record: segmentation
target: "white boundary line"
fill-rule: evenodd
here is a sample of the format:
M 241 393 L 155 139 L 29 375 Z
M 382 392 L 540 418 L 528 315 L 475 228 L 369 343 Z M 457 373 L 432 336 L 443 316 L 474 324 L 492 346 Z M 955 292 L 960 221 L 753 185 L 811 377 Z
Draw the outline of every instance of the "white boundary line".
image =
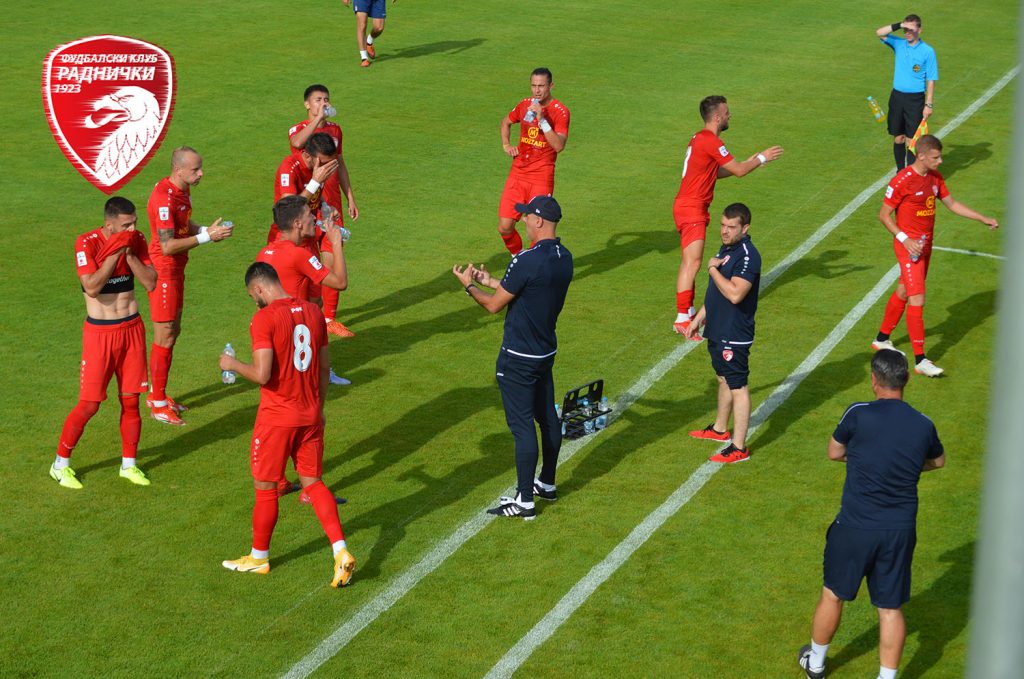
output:
M 983 252 L 971 250 L 938 246 L 933 246 L 932 250 L 936 250 L 953 253 L 994 259 L 999 260 L 1005 260 L 1004 256 Z
M 363 629 L 375 620 L 495 518 L 485 513 L 483 509 L 438 543 L 419 561 L 394 579 L 388 587 L 358 610 L 353 617 L 338 627 L 283 675 L 287 679 L 305 678 L 339 652 Z M 891 175 L 887 173 L 864 190 L 764 276 L 761 289 L 767 288 L 797 261 L 810 251 L 887 183 Z M 609 424 L 635 402 L 698 344 L 688 340 L 666 355 L 615 401 Z M 954 130 L 1001 90 L 1017 75 L 1020 66 L 1015 66 L 983 94 L 937 133 L 943 137 Z M 559 466 L 570 459 L 596 435 L 570 442 L 563 447 L 560 455 Z M 510 495 L 515 492 L 513 487 L 504 491 Z
M 596 566 L 572 587 L 564 597 L 492 667 L 484 679 L 496 679 L 512 676 L 538 647 L 546 641 L 589 597 L 603 583 L 670 518 L 678 512 L 724 465 L 706 461 L 656 509 L 652 512 Z M 897 279 L 900 270 L 897 264 L 885 273 L 874 287 L 761 405 L 752 413 L 749 437 L 759 428 L 836 346 Z

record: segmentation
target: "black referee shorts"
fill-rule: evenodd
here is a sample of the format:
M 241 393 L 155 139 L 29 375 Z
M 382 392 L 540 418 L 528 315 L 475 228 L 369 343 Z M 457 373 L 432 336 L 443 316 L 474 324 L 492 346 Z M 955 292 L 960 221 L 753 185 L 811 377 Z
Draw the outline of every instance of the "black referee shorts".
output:
M 843 601 L 855 600 L 862 580 L 866 577 L 872 604 L 878 608 L 895 609 L 899 608 L 910 599 L 912 558 L 916 542 L 916 531 L 912 529 L 870 530 L 851 527 L 834 522 L 827 531 L 823 565 L 824 585 Z
M 747 386 L 749 375 L 749 354 L 751 345 L 747 344 L 739 345 L 718 342 L 708 339 L 707 344 L 713 369 L 717 375 L 724 378 L 730 389 L 739 389 Z
M 925 100 L 925 93 L 906 93 L 893 89 L 890 95 L 889 102 L 889 110 L 887 116 L 888 131 L 891 136 L 905 135 L 912 138 L 923 118 L 923 111 Z

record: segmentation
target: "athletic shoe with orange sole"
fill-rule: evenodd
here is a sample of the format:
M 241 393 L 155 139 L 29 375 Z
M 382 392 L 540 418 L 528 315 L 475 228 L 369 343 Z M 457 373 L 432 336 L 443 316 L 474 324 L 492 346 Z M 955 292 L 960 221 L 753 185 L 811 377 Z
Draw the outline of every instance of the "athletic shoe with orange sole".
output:
M 749 460 L 750 456 L 749 447 L 742 449 L 738 449 L 734 444 L 730 444 L 726 449 L 708 458 L 712 462 L 727 464 L 735 463 Z
M 714 430 L 713 423 L 700 430 L 689 431 L 689 436 L 699 439 L 706 439 L 721 442 L 726 442 L 731 440 L 731 435 L 729 431 L 721 432 Z
M 187 423 L 180 418 L 169 404 L 164 406 L 151 408 L 151 417 L 156 421 L 178 426 L 182 426 Z
M 175 413 L 180 414 L 188 411 L 190 409 L 186 406 L 178 403 L 168 396 L 166 399 L 168 404 Z M 152 409 L 154 406 L 154 400 L 146 398 L 146 407 Z
M 685 321 L 675 322 L 673 325 L 673 331 L 676 333 L 684 336 L 689 327 L 691 322 L 689 319 Z M 699 342 L 703 340 L 703 338 L 699 333 L 695 333 L 691 339 L 692 341 Z
M 360 66 L 364 68 L 368 68 L 371 65 L 369 60 L 365 59 L 363 61 L 362 59 Z
M 350 338 L 355 336 L 355 333 L 349 329 L 342 323 L 334 319 L 330 320 L 326 325 L 328 334 L 343 338 Z
M 375 59 L 376 57 L 376 53 L 375 49 L 373 45 L 368 43 L 367 46 L 367 54 L 369 55 L 370 59 Z
M 268 574 L 270 570 L 269 562 L 269 558 L 258 559 L 251 556 L 251 554 L 247 554 L 235 560 L 226 560 L 222 561 L 223 567 L 236 572 L 264 574 Z
M 346 586 L 350 582 L 356 565 L 356 561 L 352 555 L 346 549 L 342 549 L 335 557 L 334 562 L 334 576 L 331 583 L 332 587 L 337 588 Z

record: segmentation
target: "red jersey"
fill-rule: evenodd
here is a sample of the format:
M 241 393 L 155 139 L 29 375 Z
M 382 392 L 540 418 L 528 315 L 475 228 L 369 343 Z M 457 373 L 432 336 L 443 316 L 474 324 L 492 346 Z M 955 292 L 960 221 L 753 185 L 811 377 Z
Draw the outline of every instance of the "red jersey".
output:
M 295 298 L 278 299 L 255 313 L 250 328 L 253 350 L 270 349 L 274 352 L 270 380 L 260 388 L 260 400 L 256 420 L 257 424 L 285 427 L 295 427 L 319 424 L 321 419 L 320 374 L 320 356 L 327 346 L 326 327 L 322 312 L 318 306 Z
M 526 97 L 507 116 L 512 123 L 520 123 L 519 154 L 513 159 L 512 172 L 524 175 L 541 175 L 553 178 L 557 153 L 551 148 L 539 126 L 539 120 L 525 122 L 525 116 L 534 99 Z M 543 117 L 549 122 L 556 133 L 567 136 L 570 122 L 570 111 L 559 101 L 552 98 L 549 103 L 542 108 Z
M 147 214 L 151 229 L 150 256 L 159 275 L 163 277 L 178 277 L 182 276 L 189 257 L 187 252 L 169 256 L 163 254 L 160 243 L 158 231 L 162 229 L 174 229 L 173 238 L 187 238 L 191 236 L 190 227 L 192 209 L 189 188 L 179 189 L 167 177 L 159 181 L 154 187 L 147 205 Z
M 283 287 L 288 294 L 299 299 L 309 300 L 309 283 L 320 284 L 329 272 L 322 264 L 317 254 L 306 246 L 297 246 L 290 241 L 284 239 L 275 241 L 263 248 L 257 256 L 256 261 L 269 263 L 275 269 Z
M 94 230 L 80 235 L 75 243 L 76 275 L 81 276 L 96 272 L 112 251 L 128 245 L 135 256 L 147 265 L 152 265 L 144 235 L 137 231 L 125 231 L 114 235 L 109 239 L 104 236 L 102 227 Z M 126 256 L 122 254 L 107 282 L 101 290 L 101 294 L 115 293 L 134 290 L 134 275 L 126 260 Z
M 690 221 L 696 222 L 710 219 L 709 208 L 713 199 L 718 169 L 734 159 L 720 138 L 705 128 L 693 135 L 688 145 L 683 165 L 681 183 L 675 199 L 676 220 L 683 222 Z
M 342 214 L 342 197 L 338 172 L 326 180 L 322 190 L 322 199 Z M 342 146 L 343 134 L 339 125 L 332 121 L 326 121 L 314 132 L 327 134 L 335 141 L 336 154 L 339 160 L 342 156 Z M 306 128 L 309 124 L 309 120 L 304 120 L 291 127 L 288 132 L 289 140 L 298 132 Z M 297 153 L 301 150 L 290 145 L 291 153 Z
M 943 178 L 941 174 L 933 170 L 922 176 L 911 167 L 907 167 L 894 175 L 885 192 L 884 204 L 896 210 L 896 221 L 899 228 L 905 232 L 909 238 L 916 239 L 926 233 L 931 241 L 934 230 L 936 201 L 941 200 L 950 195 Z
M 275 177 L 274 200 L 275 205 L 284 195 L 298 195 L 302 193 L 312 178 L 312 170 L 307 168 L 299 153 L 295 152 L 283 159 L 278 168 Z M 310 209 L 316 216 L 320 213 L 321 194 L 325 187 L 321 187 L 315 194 L 308 199 Z M 279 231 L 276 224 L 272 224 L 268 232 L 267 240 L 268 244 L 274 242 L 278 239 Z

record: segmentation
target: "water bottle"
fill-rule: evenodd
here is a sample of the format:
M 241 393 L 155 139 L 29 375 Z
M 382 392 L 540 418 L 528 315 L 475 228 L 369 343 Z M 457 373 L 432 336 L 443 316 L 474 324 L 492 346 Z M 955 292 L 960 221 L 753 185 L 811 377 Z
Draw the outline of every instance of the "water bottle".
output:
M 562 419 L 562 414 L 561 405 L 557 404 L 555 406 L 556 417 L 561 421 Z M 566 430 L 566 425 L 563 420 L 561 423 L 561 433 L 564 438 Z
M 532 110 L 528 110 L 524 117 L 524 121 L 528 123 L 533 123 L 536 119 L 536 113 Z M 533 98 L 532 103 L 539 103 L 539 100 Z
M 225 228 L 232 229 L 234 225 L 232 221 L 222 221 L 220 225 Z
M 592 414 L 592 409 L 587 399 L 583 399 L 582 404 L 582 413 L 584 417 L 589 418 Z M 584 423 L 584 433 L 587 434 L 593 433 L 594 429 L 594 421 L 591 419 L 586 419 Z
M 923 234 L 917 240 L 918 244 L 922 247 L 922 252 L 923 254 L 923 249 L 927 241 L 927 234 Z M 916 262 L 920 259 L 920 255 L 911 255 L 910 259 L 912 262 Z
M 325 117 L 333 117 L 337 115 L 337 109 L 330 104 L 326 104 L 323 108 L 322 111 Z
M 867 99 L 869 107 L 874 117 L 877 122 L 884 122 L 886 118 L 885 112 L 881 108 L 879 104 L 874 100 L 872 96 L 868 96 Z
M 324 219 L 316 220 L 316 226 L 326 233 L 327 229 L 326 222 L 330 220 L 330 216 L 337 211 L 327 203 L 323 202 L 321 205 L 321 214 Z M 349 240 L 351 236 L 351 232 L 346 227 L 339 227 L 341 234 L 341 239 L 344 243 Z
M 234 371 L 224 370 L 221 375 L 222 382 L 225 384 L 234 384 L 236 381 L 236 374 Z M 229 342 L 224 349 L 224 354 L 234 358 L 236 355 L 232 346 Z
M 607 413 L 610 409 L 608 399 L 606 396 L 602 396 L 598 406 L 598 412 L 601 413 L 598 417 L 595 423 L 595 427 L 598 431 L 604 429 L 607 425 L 607 416 L 603 413 Z

